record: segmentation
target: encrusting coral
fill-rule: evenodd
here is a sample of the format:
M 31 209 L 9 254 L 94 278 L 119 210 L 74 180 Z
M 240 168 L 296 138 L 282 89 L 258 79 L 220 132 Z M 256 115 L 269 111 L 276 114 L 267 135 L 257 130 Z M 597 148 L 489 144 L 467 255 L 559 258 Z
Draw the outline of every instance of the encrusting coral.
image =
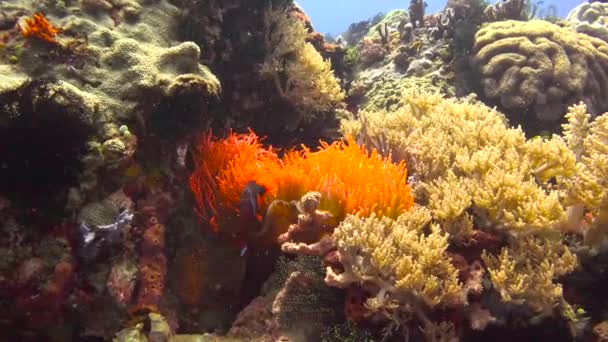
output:
M 301 120 L 308 121 L 315 119 L 315 113 L 323 112 L 339 106 L 345 95 L 333 73 L 329 60 L 324 60 L 311 43 L 306 42 L 308 31 L 302 21 L 292 17 L 286 10 L 269 8 L 264 12 L 265 34 L 265 43 L 269 52 L 260 68 L 260 73 L 269 77 L 274 83 L 276 89 L 281 96 L 291 102 L 301 114 Z
M 608 109 L 608 103 L 604 95 L 608 86 L 608 43 L 596 38 L 540 20 L 528 21 L 505 21 L 493 23 L 480 29 L 475 36 L 474 62 L 481 75 L 483 92 L 488 98 L 497 100 L 505 108 L 511 110 L 533 110 L 537 118 L 543 121 L 553 122 L 560 119 L 560 113 L 564 113 L 567 105 L 583 100 L 595 115 Z

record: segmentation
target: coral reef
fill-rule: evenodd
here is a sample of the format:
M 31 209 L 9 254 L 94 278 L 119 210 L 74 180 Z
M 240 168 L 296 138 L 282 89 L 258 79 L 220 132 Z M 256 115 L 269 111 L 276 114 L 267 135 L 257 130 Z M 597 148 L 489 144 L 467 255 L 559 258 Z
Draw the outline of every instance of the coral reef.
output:
M 336 241 L 340 262 L 344 268 L 344 272 L 337 274 L 331 268 L 327 269 L 326 283 L 332 286 L 343 288 L 355 283 L 372 292 L 366 306 L 372 311 L 387 315 L 393 320 L 400 320 L 403 311 L 408 311 L 418 319 L 425 320 L 422 311 L 427 307 L 460 305 L 464 303 L 464 292 L 458 281 L 457 272 L 444 253 L 448 245 L 447 236 L 442 234 L 437 226 L 431 227 L 431 232 L 427 237 L 422 234 L 423 227 L 430 222 L 430 214 L 423 209 L 415 208 L 394 220 L 372 216 L 363 220 L 349 215 L 336 229 L 333 235 Z
M 43 0 L 6 0 L 0 2 L 0 332 L 0 340 L 231 341 L 438 341 L 512 339 L 531 340 L 580 340 L 605 338 L 608 260 L 608 118 L 606 101 L 608 53 L 604 4 L 593 2 L 576 7 L 565 21 L 556 21 L 554 8 L 539 12 L 540 2 L 508 0 L 490 6 L 481 0 L 449 0 L 441 12 L 426 15 L 424 0 L 353 25 L 343 37 L 331 38 L 318 33 L 303 9 L 290 0 Z
M 371 107 L 375 108 L 394 109 L 398 103 L 398 99 L 403 91 L 408 88 L 421 86 L 425 89 L 438 90 L 447 94 L 455 94 L 451 80 L 454 75 L 450 62 L 451 56 L 447 39 L 443 37 L 434 37 L 434 29 L 429 25 L 415 27 L 408 21 L 408 14 L 402 10 L 394 10 L 379 18 L 379 22 L 369 28 L 366 35 L 349 50 L 356 51 L 358 57 L 354 62 L 352 78 L 348 88 L 349 104 L 348 109 L 354 112 Z
M 488 99 L 496 101 L 507 110 L 531 112 L 540 120 L 546 122 L 559 121 L 561 113 L 565 112 L 566 106 L 582 100 L 589 106 L 589 110 L 596 114 L 600 113 L 608 108 L 602 95 L 607 87 L 605 80 L 608 60 L 608 45 L 604 41 L 560 27 L 544 21 L 504 21 L 488 25 L 478 31 L 475 38 L 474 59 L 482 78 L 481 83 L 483 92 Z
M 481 218 L 485 218 L 489 226 L 506 228 L 513 232 L 518 231 L 552 230 L 565 220 L 565 210 L 559 201 L 557 193 L 539 186 L 533 177 L 546 181 L 557 175 L 573 175 L 575 168 L 575 158 L 559 136 L 547 141 L 535 139 L 526 142 L 523 132 L 519 129 L 508 128 L 501 114 L 474 101 L 446 99 L 440 96 L 411 91 L 403 95 L 404 106 L 396 112 L 364 113 L 364 129 L 360 120 L 346 121 L 343 127 L 345 134 L 362 135 L 363 141 L 377 141 L 383 138 L 392 154 L 407 159 L 411 174 L 418 180 L 414 187 L 417 200 L 424 204 L 426 200 L 435 217 L 442 219 L 463 215 L 472 204 Z M 506 185 L 513 192 L 497 191 Z
M 524 21 L 532 19 L 535 14 L 535 10 L 530 13 L 531 1 L 529 0 L 506 0 L 486 7 L 484 11 L 484 19 L 488 22 L 493 22 L 509 20 L 515 20 Z
M 313 46 L 305 40 L 308 34 L 303 22 L 293 18 L 285 10 L 269 8 L 264 14 L 265 34 L 265 42 L 268 53 L 260 69 L 260 73 L 272 79 L 278 92 L 282 98 L 289 100 L 302 115 L 301 120 L 310 121 L 315 119 L 314 113 L 327 111 L 339 105 L 344 98 L 344 94 L 332 71 L 330 62 L 323 59 Z M 299 124 L 299 120 L 295 120 L 287 129 L 294 130 Z
M 580 33 L 601 39 L 604 41 L 608 42 L 608 4 L 597 2 L 591 3 L 583 3 L 576 7 L 568 15 L 567 20 L 567 26 Z
M 179 14 L 178 8 L 163 0 L 145 8 L 135 2 L 113 5 L 109 8 L 92 6 L 92 2 L 84 2 L 85 12 L 80 11 L 80 2 L 67 3 L 62 10 L 48 2 L 33 2 L 3 1 L 0 7 L 1 13 L 29 13 L 44 12 L 44 16 L 37 14 L 34 20 L 19 26 L 26 37 L 39 37 L 54 44 L 37 44 L 25 37 L 10 35 L 6 43 L 7 50 L 12 52 L 13 63 L 2 64 L 2 84 L 0 93 L 4 100 L 3 116 L 10 116 L 11 112 L 25 118 L 35 115 L 44 108 L 54 114 L 73 117 L 74 147 L 64 146 L 62 151 L 74 151 L 71 157 L 79 160 L 73 171 L 76 180 L 70 193 L 70 210 L 76 210 L 87 201 L 98 186 L 97 176 L 107 168 L 116 169 L 116 164 L 134 154 L 136 141 L 135 135 L 128 131 L 117 131 L 121 124 L 136 123 L 138 134 L 146 134 L 144 120 L 153 114 L 157 103 L 171 99 L 197 98 L 190 104 L 200 103 L 199 107 L 219 95 L 220 83 L 209 70 L 199 63 L 200 48 L 191 42 L 176 42 L 172 32 Z M 33 153 L 22 153 L 34 162 L 45 160 Z M 28 97 L 37 99 L 32 107 L 27 107 Z M 35 80 L 30 86 L 27 80 L 28 76 Z M 34 132 L 33 127 L 22 132 Z

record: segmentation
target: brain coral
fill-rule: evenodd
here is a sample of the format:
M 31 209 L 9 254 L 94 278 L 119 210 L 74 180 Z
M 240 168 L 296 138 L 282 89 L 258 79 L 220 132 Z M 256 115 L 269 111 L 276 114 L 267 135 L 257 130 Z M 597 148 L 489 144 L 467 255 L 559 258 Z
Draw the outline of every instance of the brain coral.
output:
M 544 121 L 554 121 L 560 118 L 567 105 L 582 100 L 587 104 L 592 112 L 596 114 L 608 109 L 608 100 L 604 95 L 608 90 L 608 44 L 602 40 L 545 22 L 536 20 L 527 22 L 513 21 L 504 21 L 491 24 L 479 30 L 475 37 L 474 54 L 474 64 L 480 73 L 484 93 L 488 98 L 499 100 L 503 107 L 510 110 L 533 110 L 538 118 Z
M 608 42 L 608 3 L 592 2 L 594 3 L 583 3 L 572 10 L 567 17 L 567 26 L 572 28 L 578 32 L 586 34 L 590 36 L 598 38 Z

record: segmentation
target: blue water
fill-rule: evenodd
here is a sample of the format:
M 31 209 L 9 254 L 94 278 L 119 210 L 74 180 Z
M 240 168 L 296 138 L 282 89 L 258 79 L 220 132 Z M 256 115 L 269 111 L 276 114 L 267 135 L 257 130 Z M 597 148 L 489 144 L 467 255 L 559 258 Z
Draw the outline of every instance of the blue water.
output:
M 333 35 L 339 34 L 345 31 L 351 23 L 365 20 L 380 12 L 385 12 L 399 8 L 407 8 L 409 4 L 409 0 L 299 0 L 298 3 L 305 11 L 311 19 L 314 27 L 316 31 Z M 546 7 L 553 4 L 557 6 L 559 17 L 565 17 L 571 9 L 585 1 L 577 0 L 545 0 L 540 8 Z M 434 13 L 443 9 L 447 1 L 437 0 L 428 0 L 426 13 Z M 489 1 L 494 4 L 500 0 Z

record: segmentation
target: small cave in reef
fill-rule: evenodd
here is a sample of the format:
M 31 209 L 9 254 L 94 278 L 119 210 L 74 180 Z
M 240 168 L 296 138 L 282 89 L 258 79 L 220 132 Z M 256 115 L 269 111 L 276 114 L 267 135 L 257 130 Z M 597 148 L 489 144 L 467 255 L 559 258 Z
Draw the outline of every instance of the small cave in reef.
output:
M 76 185 L 82 167 L 81 160 L 86 150 L 86 143 L 92 131 L 91 127 L 81 119 L 78 107 L 58 101 L 53 101 L 48 88 L 50 83 L 41 81 L 33 81 L 16 90 L 0 95 L 0 194 L 11 202 L 11 207 L 19 219 L 32 223 L 38 219 L 48 222 L 48 218 L 61 216 L 66 203 L 69 187 Z

